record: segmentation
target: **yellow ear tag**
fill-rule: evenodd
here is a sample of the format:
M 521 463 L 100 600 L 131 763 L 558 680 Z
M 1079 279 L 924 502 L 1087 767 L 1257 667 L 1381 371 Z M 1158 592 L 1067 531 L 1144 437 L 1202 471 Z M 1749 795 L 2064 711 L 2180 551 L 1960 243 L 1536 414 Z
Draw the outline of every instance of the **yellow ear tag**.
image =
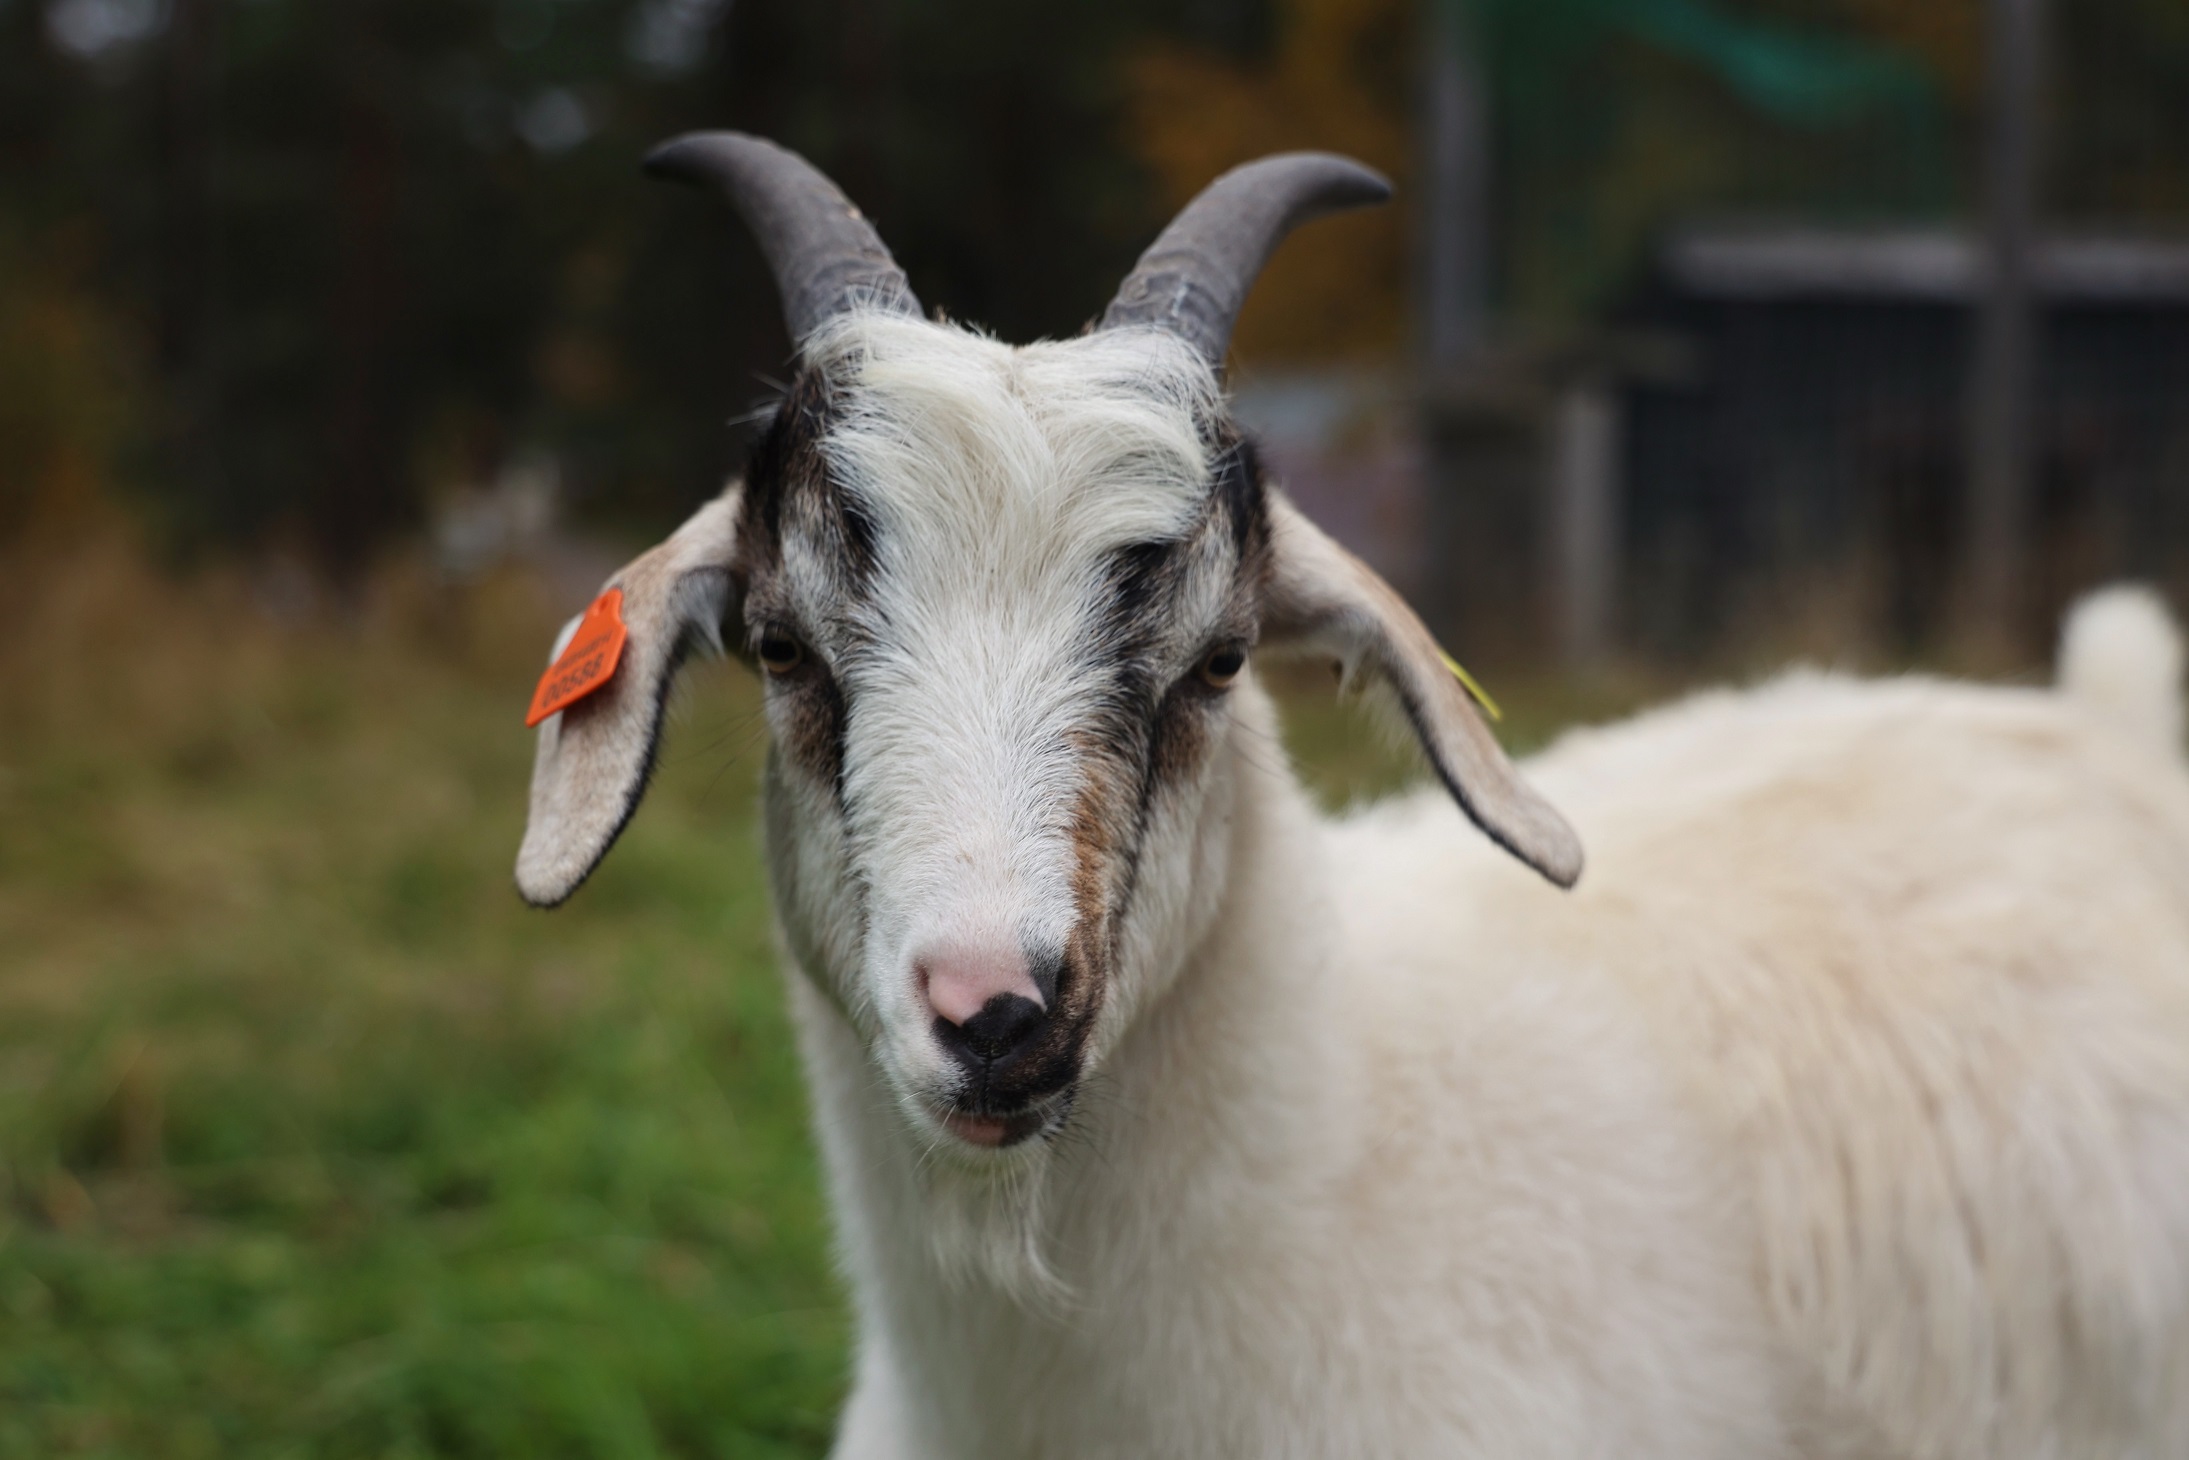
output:
M 1443 663 L 1493 721 L 1501 721 L 1504 716 L 1496 703 L 1459 662 L 1440 648 L 1439 653 Z

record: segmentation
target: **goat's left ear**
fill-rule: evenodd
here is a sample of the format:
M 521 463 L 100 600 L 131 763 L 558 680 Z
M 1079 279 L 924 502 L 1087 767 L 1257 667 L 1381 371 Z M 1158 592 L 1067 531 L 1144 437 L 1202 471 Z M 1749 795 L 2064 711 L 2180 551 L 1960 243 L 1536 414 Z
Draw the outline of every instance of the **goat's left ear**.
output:
M 1584 855 L 1578 838 L 1563 817 L 1524 782 L 1502 751 L 1473 700 L 1449 670 L 1434 637 L 1398 594 L 1366 565 L 1329 538 L 1278 493 L 1269 496 L 1272 564 L 1263 610 L 1263 639 L 1273 648 L 1327 654 L 1341 662 L 1347 682 L 1365 670 L 1388 683 L 1436 773 L 1470 819 L 1502 847 L 1560 887 L 1572 887 L 1581 873 Z
M 534 906 L 551 907 L 565 900 L 593 871 L 634 813 L 653 769 L 668 697 L 677 669 L 688 652 L 701 644 L 721 651 L 721 627 L 735 604 L 731 566 L 741 488 L 734 486 L 690 518 L 666 541 L 628 564 L 604 586 L 620 588 L 627 638 L 620 662 L 603 687 L 545 720 L 539 730 L 528 823 L 515 868 L 519 893 Z

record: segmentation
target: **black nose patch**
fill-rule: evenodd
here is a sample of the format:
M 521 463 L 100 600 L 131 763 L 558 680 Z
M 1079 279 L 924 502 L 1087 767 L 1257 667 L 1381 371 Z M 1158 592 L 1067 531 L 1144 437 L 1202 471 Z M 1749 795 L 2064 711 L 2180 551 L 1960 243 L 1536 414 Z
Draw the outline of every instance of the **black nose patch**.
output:
M 954 1056 L 968 1066 L 1005 1060 L 1034 1039 L 1047 1019 L 1047 1012 L 1040 1004 L 1018 995 L 1000 994 L 988 1000 L 973 1017 L 960 1026 L 938 1018 L 935 1024 L 935 1035 Z

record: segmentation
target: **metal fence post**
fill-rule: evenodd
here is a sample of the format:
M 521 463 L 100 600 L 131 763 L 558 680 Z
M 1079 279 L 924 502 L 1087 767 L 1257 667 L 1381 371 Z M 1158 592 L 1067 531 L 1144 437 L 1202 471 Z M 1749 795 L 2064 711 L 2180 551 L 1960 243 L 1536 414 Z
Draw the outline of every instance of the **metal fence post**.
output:
M 1984 223 L 1969 402 L 1966 590 L 1970 646 L 1985 655 L 2011 656 L 2024 638 L 2036 432 L 2034 428 L 2036 304 L 2032 284 L 2043 17 L 2042 0 L 1988 0 Z

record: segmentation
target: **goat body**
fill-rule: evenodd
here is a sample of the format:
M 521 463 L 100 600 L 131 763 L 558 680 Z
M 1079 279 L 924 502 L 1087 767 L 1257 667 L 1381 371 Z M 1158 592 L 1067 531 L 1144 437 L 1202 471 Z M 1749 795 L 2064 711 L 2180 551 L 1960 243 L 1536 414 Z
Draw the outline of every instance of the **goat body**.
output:
M 744 478 L 615 578 L 629 639 L 615 672 L 543 721 L 518 885 L 538 905 L 566 899 L 607 852 L 642 796 L 681 651 L 707 644 L 742 655 L 766 680 L 768 865 L 861 1341 L 838 1449 L 845 1460 L 1196 1456 L 2174 1460 L 2189 1455 L 2189 773 L 2182 760 L 2181 641 L 2155 598 L 2114 589 L 2072 616 L 2057 691 L 1799 676 L 1571 736 L 1520 773 L 1402 599 L 1286 502 L 1227 413 L 1220 373 L 1231 320 L 1268 249 L 1296 221 L 1388 191 L 1366 168 L 1321 154 L 1264 159 L 1217 180 L 1165 230 L 1089 335 L 1018 348 L 927 318 L 866 220 L 810 165 L 757 138 L 711 133 L 657 152 L 658 170 L 720 184 L 749 219 L 783 291 L 799 359 Z M 1288 770 L 1250 655 L 1315 655 L 1392 700 L 1443 788 L 1332 821 L 1316 814 Z
M 2062 679 L 2075 686 L 2105 666 L 2157 711 L 2134 721 L 2114 700 L 2056 692 L 1799 675 L 1747 694 L 1710 694 L 1613 728 L 1573 733 L 1529 767 L 1592 847 L 1585 885 L 1560 895 L 1468 835 L 1427 792 L 1329 822 L 1275 759 L 1271 709 L 1255 696 L 1231 748 L 1233 872 L 1221 911 L 1172 992 L 1123 1038 L 1075 1136 L 1004 1215 L 922 1168 L 849 1025 L 804 977 L 791 985 L 865 1338 L 840 1456 L 2167 1456 L 2189 1454 L 2189 784 L 2165 733 L 2179 654 L 2156 606 L 2118 593 L 2084 607 Z M 1059 1291 L 938 1255 L 937 1229 L 981 1224 L 969 1241 L 1037 1244 Z

